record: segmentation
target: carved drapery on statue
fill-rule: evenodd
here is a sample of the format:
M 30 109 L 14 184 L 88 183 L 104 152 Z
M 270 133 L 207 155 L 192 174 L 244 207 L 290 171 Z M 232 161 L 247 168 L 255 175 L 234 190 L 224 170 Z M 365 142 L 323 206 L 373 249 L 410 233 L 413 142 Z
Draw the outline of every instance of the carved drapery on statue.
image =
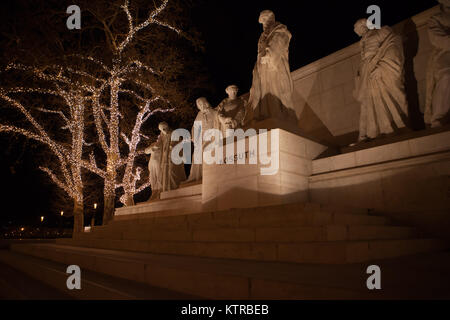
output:
M 200 110 L 197 115 L 193 126 L 191 130 L 191 136 L 194 141 L 194 157 L 197 153 L 202 158 L 202 152 L 206 146 L 211 141 L 203 141 L 202 137 L 204 132 L 217 127 L 217 111 L 211 108 L 211 106 L 206 98 L 199 98 L 196 102 L 197 108 Z M 202 164 L 199 163 L 192 163 L 189 178 L 184 182 L 188 183 L 202 180 Z M 201 144 L 197 144 L 195 143 L 201 141 Z M 196 162 L 201 159 L 196 159 Z
M 233 100 L 226 98 L 220 103 L 216 109 L 218 113 L 218 122 L 217 127 L 221 130 L 224 137 L 226 137 L 226 129 L 236 129 L 242 127 L 245 115 L 245 101 L 241 98 L 237 98 Z
M 356 82 L 354 95 L 357 101 L 361 103 L 360 126 L 359 139 L 374 138 L 381 134 L 392 133 L 395 129 L 405 127 L 405 122 L 408 112 L 408 107 L 404 85 L 404 62 L 403 49 L 401 38 L 397 35 L 388 27 L 382 27 L 381 29 L 365 30 L 360 42 L 361 48 L 361 62 Z
M 215 110 L 217 111 L 217 122 L 216 126 L 222 133 L 224 138 L 227 136 L 226 131 L 228 129 L 233 129 L 242 128 L 244 123 L 245 115 L 245 100 L 240 97 L 237 97 L 238 89 L 237 85 L 229 85 L 226 90 L 228 97 L 223 100 L 217 107 Z
M 450 1 L 442 1 L 441 13 L 432 16 L 428 22 L 428 31 L 430 42 L 434 48 L 429 60 L 427 75 L 427 89 L 425 111 L 424 117 L 425 122 L 433 127 L 439 126 L 449 121 L 450 101 Z
M 291 35 L 286 26 L 274 21 L 273 15 L 273 21 L 264 31 L 260 37 L 258 44 L 258 51 L 257 60 L 253 72 L 253 79 L 247 109 L 247 113 L 246 122 L 253 120 L 262 120 L 270 118 L 276 118 L 294 122 L 297 122 L 292 95 L 294 90 L 289 64 L 289 46 Z
M 152 195 L 151 199 L 155 199 L 160 192 L 161 187 L 160 176 L 160 171 L 161 153 L 159 148 L 155 147 L 155 144 L 153 144 L 145 150 L 145 154 L 150 154 L 150 159 L 148 164 L 149 176 L 150 186 L 151 184 Z
M 180 183 L 186 179 L 186 177 L 183 164 L 177 165 L 172 162 L 171 157 L 171 148 L 178 143 L 176 141 L 172 142 L 171 137 L 172 132 L 166 123 L 162 122 L 159 127 L 161 131 L 157 141 L 144 151 L 151 154 L 151 158 L 149 162 L 149 176 L 152 189 L 152 193 L 151 200 L 156 199 L 162 191 L 167 191 L 177 189 Z

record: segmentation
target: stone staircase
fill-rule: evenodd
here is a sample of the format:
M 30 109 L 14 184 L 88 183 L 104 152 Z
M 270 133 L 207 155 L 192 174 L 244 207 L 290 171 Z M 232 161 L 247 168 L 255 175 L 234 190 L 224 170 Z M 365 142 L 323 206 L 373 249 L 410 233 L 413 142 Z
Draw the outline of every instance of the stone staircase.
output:
M 58 264 L 62 270 L 64 266 L 76 264 L 86 271 L 115 278 L 110 287 L 121 279 L 198 297 L 218 299 L 391 299 L 424 297 L 431 291 L 444 297 L 450 285 L 450 257 L 447 253 L 439 253 L 447 248 L 447 244 L 439 240 L 424 238 L 416 229 L 394 225 L 387 219 L 366 210 L 306 203 L 295 203 L 265 207 L 233 209 L 217 212 L 205 212 L 193 214 L 153 213 L 134 215 L 135 219 L 115 220 L 105 226 L 95 227 L 91 232 L 78 235 L 72 239 L 58 239 L 55 244 L 12 244 L 10 250 L 11 256 L 0 256 L 4 262 L 31 275 L 37 267 L 27 270 L 29 258 L 35 259 L 32 265 L 41 265 L 47 283 L 59 288 L 65 284 L 60 273 L 57 282 L 45 265 L 50 262 Z M 383 290 L 376 292 L 367 290 L 366 283 L 367 276 L 366 269 L 369 264 L 378 264 L 383 271 Z M 95 298 L 108 298 L 112 292 L 98 292 L 95 286 Z M 442 266 L 436 267 L 436 261 L 445 261 Z M 122 284 L 119 291 L 125 292 L 126 285 Z M 125 299 L 126 295 L 121 294 L 115 298 Z M 88 298 L 89 294 L 85 292 L 82 298 Z M 415 282 L 411 284 L 411 278 L 415 278 Z M 426 254 L 425 259 L 419 254 Z
M 302 263 L 341 264 L 354 263 L 413 254 L 443 249 L 443 245 L 439 240 L 422 238 L 414 228 L 391 225 L 385 217 L 372 215 L 366 210 L 342 207 L 322 206 L 317 204 L 308 203 L 304 204 L 289 204 L 255 208 L 232 209 L 218 212 L 207 212 L 192 214 L 161 216 L 156 213 L 130 220 L 114 221 L 108 225 L 94 228 L 91 232 L 78 235 L 72 239 L 59 239 L 57 244 L 95 248 L 214 258 Z

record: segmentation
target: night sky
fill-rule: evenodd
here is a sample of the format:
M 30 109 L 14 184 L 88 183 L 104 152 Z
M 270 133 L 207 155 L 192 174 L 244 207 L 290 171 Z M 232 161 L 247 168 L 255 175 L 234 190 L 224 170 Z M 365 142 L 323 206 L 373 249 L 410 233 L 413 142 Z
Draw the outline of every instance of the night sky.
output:
M 257 42 L 262 29 L 258 21 L 259 12 L 265 9 L 273 10 L 278 21 L 286 25 L 293 35 L 290 48 L 290 63 L 292 71 L 356 42 L 358 38 L 353 32 L 353 24 L 357 19 L 368 16 L 365 11 L 369 5 L 376 4 L 382 8 L 382 25 L 393 25 L 437 4 L 435 0 L 404 0 L 400 1 L 386 0 L 339 1 L 333 0 L 324 1 L 286 0 L 267 1 L 231 0 L 198 0 L 192 16 L 193 23 L 201 33 L 205 46 L 205 54 L 199 54 L 199 58 L 206 67 L 213 85 L 213 90 L 204 93 L 213 105 L 218 104 L 225 96 L 224 88 L 231 83 L 237 84 L 243 94 L 250 89 L 252 71 L 256 56 Z M 1 226 L 5 226 L 10 220 L 12 224 L 37 222 L 40 216 L 56 210 L 52 205 L 52 192 L 54 188 L 39 170 L 35 155 L 38 150 L 24 139 L 12 139 L 8 135 L 0 134 L 0 175 L 2 184 L 0 218 Z M 21 14 L 16 11 L 7 14 Z M 0 24 L 0 37 L 2 33 Z

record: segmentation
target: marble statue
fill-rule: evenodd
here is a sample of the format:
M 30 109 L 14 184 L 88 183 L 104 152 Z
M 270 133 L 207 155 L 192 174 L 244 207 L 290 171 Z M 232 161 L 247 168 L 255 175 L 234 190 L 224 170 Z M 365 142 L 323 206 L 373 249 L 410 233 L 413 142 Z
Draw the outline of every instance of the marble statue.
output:
M 253 72 L 253 79 L 247 109 L 246 123 L 252 120 L 262 120 L 270 118 L 276 118 L 291 122 L 297 123 L 297 118 L 294 110 L 293 95 L 294 88 L 289 65 L 289 46 L 291 35 L 286 26 L 276 21 L 274 13 L 269 10 L 260 12 L 259 21 L 263 26 L 263 32 L 259 38 L 257 60 Z
M 427 75 L 427 79 L 426 102 L 424 118 L 425 122 L 433 127 L 438 127 L 448 122 L 450 107 L 450 0 L 438 0 L 441 4 L 441 12 L 431 17 L 428 22 L 428 31 L 430 42 L 434 48 L 429 60 Z
M 404 85 L 404 64 L 403 47 L 401 38 L 393 32 L 390 27 L 385 26 L 380 29 L 374 29 L 370 30 L 367 25 L 367 19 L 359 19 L 354 26 L 354 30 L 361 38 L 360 44 L 361 50 L 361 61 L 356 79 L 354 96 L 361 106 L 359 136 L 359 141 L 377 137 L 381 134 L 386 134 L 391 133 L 396 129 L 405 127 L 405 119 L 408 113 L 408 107 Z
M 158 199 L 160 192 L 160 170 L 161 154 L 160 149 L 156 146 L 156 142 L 152 144 L 152 145 L 145 149 L 145 153 L 150 155 L 150 159 L 148 165 L 149 175 L 149 179 L 151 187 L 152 192 L 150 200 Z
M 237 96 L 238 91 L 238 87 L 235 85 L 230 85 L 225 90 L 228 96 L 216 107 L 218 124 L 217 125 L 218 129 L 222 131 L 223 137 L 227 137 L 226 130 L 229 129 L 233 129 L 242 128 L 245 116 L 245 100 Z
M 213 109 L 208 101 L 205 97 L 201 97 L 196 100 L 196 105 L 199 110 L 193 125 L 191 132 L 191 136 L 194 142 L 201 141 L 200 145 L 195 145 L 194 149 L 201 148 L 201 150 L 194 150 L 194 154 L 198 154 L 203 155 L 202 150 L 212 141 L 205 141 L 200 138 L 206 130 L 217 128 L 217 111 Z M 202 163 L 192 163 L 189 178 L 183 183 L 188 183 L 202 180 Z
M 171 142 L 171 135 L 172 131 L 166 122 L 161 122 L 158 127 L 160 131 L 157 141 L 145 150 L 145 154 L 151 154 L 151 158 L 148 165 L 149 171 L 149 175 L 152 191 L 152 195 L 150 200 L 158 199 L 161 192 L 176 189 L 178 188 L 180 183 L 186 179 L 186 177 L 183 164 L 177 165 L 174 164 L 171 159 L 171 153 L 172 147 L 178 142 Z

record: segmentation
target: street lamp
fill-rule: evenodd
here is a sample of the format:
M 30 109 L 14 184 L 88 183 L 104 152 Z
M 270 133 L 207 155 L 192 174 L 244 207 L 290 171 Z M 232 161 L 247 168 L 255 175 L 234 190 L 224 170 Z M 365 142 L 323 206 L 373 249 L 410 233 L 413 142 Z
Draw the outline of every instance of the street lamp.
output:
M 42 223 L 44 220 L 44 216 L 43 217 L 42 215 L 40 219 Z
M 94 209 L 94 213 L 91 219 L 91 231 L 95 225 L 95 218 L 97 206 L 97 203 L 94 203 L 93 207 Z
M 60 214 L 62 217 L 64 213 L 64 211 L 61 211 Z

